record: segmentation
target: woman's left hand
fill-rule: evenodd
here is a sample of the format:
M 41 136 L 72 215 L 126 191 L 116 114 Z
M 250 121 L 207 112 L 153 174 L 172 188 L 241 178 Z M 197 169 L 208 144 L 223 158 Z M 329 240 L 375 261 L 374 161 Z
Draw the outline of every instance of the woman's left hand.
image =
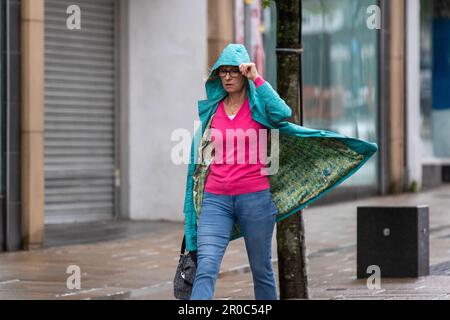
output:
M 253 81 L 259 76 L 255 63 L 242 63 L 239 67 L 239 69 L 244 76 Z

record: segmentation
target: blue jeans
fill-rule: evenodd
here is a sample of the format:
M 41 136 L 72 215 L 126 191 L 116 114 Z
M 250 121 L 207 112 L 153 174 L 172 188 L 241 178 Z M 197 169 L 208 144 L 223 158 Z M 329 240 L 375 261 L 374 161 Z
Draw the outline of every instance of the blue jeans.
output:
M 255 300 L 277 300 L 276 284 L 271 260 L 272 256 L 272 238 L 276 217 L 277 210 L 269 188 L 261 191 L 237 195 L 222 195 L 204 192 L 202 207 L 198 225 L 197 240 L 197 270 L 190 300 L 200 300 L 213 299 L 216 280 L 225 251 L 229 242 L 233 224 L 238 221 L 243 234 L 253 280 Z

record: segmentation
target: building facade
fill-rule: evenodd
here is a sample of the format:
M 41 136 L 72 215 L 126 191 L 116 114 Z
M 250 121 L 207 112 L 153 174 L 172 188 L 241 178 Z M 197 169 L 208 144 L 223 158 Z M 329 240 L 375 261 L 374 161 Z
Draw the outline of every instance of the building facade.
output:
M 197 101 L 205 98 L 204 83 L 210 68 L 226 45 L 231 42 L 245 43 L 264 77 L 276 88 L 276 5 L 265 8 L 257 0 L 198 0 L 194 1 L 148 0 L 0 0 L 1 139 L 0 238 L 1 250 L 15 250 L 39 247 L 45 242 L 45 224 L 86 222 L 117 219 L 182 221 L 186 166 L 173 161 L 172 152 L 180 137 L 172 135 L 178 128 L 193 135 L 197 114 Z M 448 57 L 448 52 L 431 50 L 448 31 L 446 27 L 437 30 L 429 26 L 439 24 L 421 0 L 304 0 L 302 14 L 304 126 L 327 129 L 378 143 L 380 150 L 365 167 L 329 194 L 318 201 L 317 205 L 375 195 L 417 190 L 444 182 L 446 147 L 429 147 L 443 143 L 442 136 L 447 131 L 433 132 L 431 125 L 448 128 L 441 113 L 433 116 L 433 112 L 446 112 L 445 101 L 435 108 L 433 104 L 441 99 L 440 78 L 447 76 L 432 63 Z M 431 171 L 435 178 L 430 182 Z
M 45 239 L 45 224 L 72 223 L 120 219 L 152 219 L 183 220 L 182 209 L 185 168 L 171 161 L 171 135 L 174 130 L 184 128 L 193 131 L 198 99 L 204 96 L 204 78 L 207 73 L 207 0 L 189 2 L 171 1 L 121 0 L 77 1 L 55 0 L 1 0 L 2 68 L 2 195 L 0 240 L 3 250 L 29 249 L 42 246 Z M 10 73 L 4 73 L 8 56 L 16 53 L 11 39 L 15 36 L 20 43 L 17 49 L 20 69 L 9 67 Z M 20 94 L 18 104 L 12 95 L 5 95 L 5 89 L 12 89 L 12 81 L 19 81 Z M 17 143 L 17 151 L 10 149 L 14 144 L 4 142 L 9 136 Z M 6 27 L 7 22 L 16 24 L 16 28 Z M 6 109 L 15 119 L 7 119 Z

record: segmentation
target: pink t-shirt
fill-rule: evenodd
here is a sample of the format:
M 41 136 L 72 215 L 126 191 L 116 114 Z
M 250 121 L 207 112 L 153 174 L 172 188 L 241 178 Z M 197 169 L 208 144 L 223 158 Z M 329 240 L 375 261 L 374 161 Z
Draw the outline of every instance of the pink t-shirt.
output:
M 215 150 L 215 157 L 210 166 L 210 170 L 206 180 L 205 191 L 216 194 L 235 195 L 259 191 L 264 190 L 270 187 L 268 176 L 261 173 L 261 169 L 267 166 L 267 137 L 270 133 L 269 129 L 252 119 L 248 98 L 247 98 L 233 119 L 230 119 L 225 110 L 223 101 L 220 102 L 211 124 L 211 132 L 213 143 Z M 256 86 L 260 85 L 265 81 L 260 77 L 255 80 Z

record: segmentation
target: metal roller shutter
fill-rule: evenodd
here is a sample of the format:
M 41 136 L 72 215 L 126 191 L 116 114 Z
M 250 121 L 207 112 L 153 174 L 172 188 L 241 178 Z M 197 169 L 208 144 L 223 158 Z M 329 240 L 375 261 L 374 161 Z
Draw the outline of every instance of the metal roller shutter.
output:
M 115 44 L 115 0 L 45 0 L 45 191 L 45 223 L 54 223 L 77 222 L 110 219 L 114 216 L 115 202 Z M 71 4 L 77 4 L 81 10 L 81 30 L 69 30 L 66 25 L 67 9 Z

